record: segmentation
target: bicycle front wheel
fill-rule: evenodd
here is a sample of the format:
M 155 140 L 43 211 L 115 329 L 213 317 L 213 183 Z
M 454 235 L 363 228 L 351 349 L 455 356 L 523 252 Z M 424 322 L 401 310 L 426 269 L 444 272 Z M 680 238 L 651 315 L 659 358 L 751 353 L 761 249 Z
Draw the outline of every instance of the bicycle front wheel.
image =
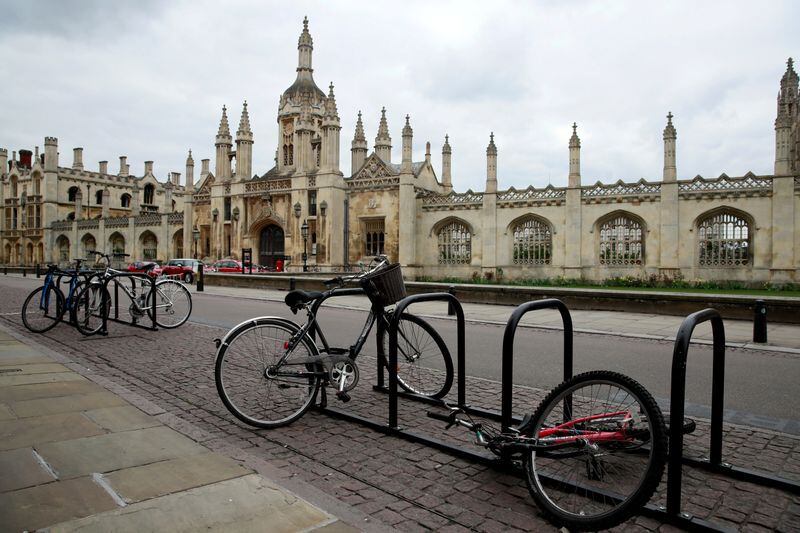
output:
M 226 408 L 240 420 L 255 427 L 272 428 L 286 425 L 301 417 L 314 401 L 320 383 L 319 364 L 308 361 L 318 355 L 317 349 L 307 337 L 301 340 L 291 352 L 286 353 L 291 340 L 300 329 L 292 323 L 266 317 L 255 319 L 237 327 L 218 350 L 215 367 L 215 379 L 218 392 Z
M 174 280 L 162 280 L 157 282 L 154 289 L 149 292 L 146 302 L 148 316 L 153 319 L 153 294 L 155 293 L 156 308 L 155 319 L 157 326 L 164 328 L 176 328 L 187 321 L 192 311 L 192 305 L 191 294 L 183 284 Z
M 75 303 L 72 311 L 74 318 L 74 322 L 79 332 L 88 336 L 98 333 L 102 328 L 104 323 L 108 317 L 111 303 L 110 296 L 102 285 L 90 283 L 83 288 L 75 299 Z
M 30 331 L 37 333 L 43 333 L 53 328 L 61 319 L 64 313 L 65 307 L 64 298 L 60 291 L 53 284 L 48 284 L 45 292 L 45 286 L 36 289 L 30 293 L 24 302 L 21 315 L 23 323 Z
M 448 349 L 442 338 L 430 324 L 417 316 L 404 313 L 400 318 L 398 330 L 398 354 L 397 373 L 399 385 L 406 391 L 434 398 L 443 398 L 450 390 L 453 380 L 453 363 Z M 387 328 L 380 328 L 379 333 L 381 337 L 378 341 L 383 350 L 384 363 L 388 369 L 389 347 L 389 334 Z M 386 316 L 391 321 L 391 315 Z
M 525 456 L 525 469 L 530 493 L 546 517 L 557 525 L 573 530 L 593 530 L 610 528 L 621 523 L 644 506 L 657 488 L 665 468 L 667 440 L 663 416 L 654 399 L 644 387 L 629 377 L 609 371 L 594 371 L 578 375 L 556 387 L 543 401 L 532 418 L 531 436 L 535 436 L 537 445 L 546 447 Z M 559 445 L 557 449 L 547 450 L 548 445 Z

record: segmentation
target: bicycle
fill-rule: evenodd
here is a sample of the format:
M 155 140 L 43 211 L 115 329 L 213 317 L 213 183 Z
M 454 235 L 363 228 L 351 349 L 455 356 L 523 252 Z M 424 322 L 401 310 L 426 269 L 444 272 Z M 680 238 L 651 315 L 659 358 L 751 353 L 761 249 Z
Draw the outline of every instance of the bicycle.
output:
M 628 376 L 608 371 L 593 371 L 577 375 L 554 388 L 539 405 L 533 415 L 526 415 L 519 426 L 503 432 L 487 424 L 477 422 L 461 409 L 446 406 L 450 413 L 427 412 L 429 417 L 447 422 L 447 428 L 457 425 L 473 431 L 476 445 L 482 446 L 504 459 L 521 462 L 530 494 L 546 518 L 557 525 L 573 530 L 594 530 L 610 528 L 622 523 L 646 505 L 660 483 L 666 464 L 668 431 L 661 411 L 650 393 L 640 384 Z M 684 426 L 684 432 L 692 432 L 695 423 L 689 420 Z
M 131 302 L 128 309 L 134 323 L 146 315 L 159 327 L 169 329 L 178 327 L 187 321 L 191 313 L 192 307 L 191 295 L 186 287 L 178 281 L 169 279 L 155 280 L 150 290 L 144 292 L 145 282 L 142 283 L 142 292 L 137 294 L 137 288 L 134 281 L 129 288 L 121 283 L 117 284 Z M 84 335 L 92 335 L 101 331 L 109 316 L 112 299 L 107 287 L 108 282 L 117 276 L 129 274 L 110 267 L 111 261 L 109 255 L 98 252 L 92 252 L 106 261 L 106 266 L 103 272 L 80 292 L 77 298 L 75 316 L 76 327 Z M 155 266 L 154 262 L 146 268 L 144 275 Z M 152 311 L 156 309 L 154 317 Z
M 356 361 L 374 324 L 378 323 L 378 356 L 387 368 L 388 339 L 387 330 L 394 311 L 386 309 L 404 296 L 404 288 L 395 286 L 394 294 L 388 294 L 384 286 L 387 279 L 402 286 L 402 276 L 399 265 L 389 265 L 386 256 L 377 256 L 367 271 L 351 276 L 334 278 L 325 282 L 329 290 L 325 292 L 294 290 L 286 294 L 285 303 L 295 313 L 306 310 L 307 322 L 302 326 L 281 317 L 269 316 L 250 319 L 232 328 L 223 339 L 216 339 L 215 381 L 219 395 L 227 409 L 238 419 L 255 427 L 272 428 L 289 424 L 302 416 L 315 401 L 319 389 L 333 386 L 340 401 L 350 401 L 349 393 L 359 381 L 359 371 Z M 405 313 L 401 316 L 398 338 L 398 381 L 401 387 L 410 393 L 441 399 L 449 392 L 453 381 L 453 363 L 446 345 L 438 333 L 421 318 Z M 373 304 L 355 344 L 347 348 L 331 347 L 316 319 L 317 311 L 323 302 L 341 291 L 349 282 L 357 282 Z M 436 370 L 422 366 L 430 363 L 440 369 Z M 319 337 L 320 346 L 311 336 Z
M 55 327 L 62 319 L 68 310 L 70 314 L 70 321 L 74 321 L 74 315 L 76 296 L 81 286 L 91 280 L 97 273 L 92 270 L 81 270 L 82 259 L 75 259 L 75 269 L 61 269 L 55 264 L 49 264 L 45 276 L 43 285 L 30 293 L 24 302 L 21 313 L 23 324 L 31 331 L 37 333 L 43 333 Z M 61 284 L 69 284 L 66 297 L 61 289 Z

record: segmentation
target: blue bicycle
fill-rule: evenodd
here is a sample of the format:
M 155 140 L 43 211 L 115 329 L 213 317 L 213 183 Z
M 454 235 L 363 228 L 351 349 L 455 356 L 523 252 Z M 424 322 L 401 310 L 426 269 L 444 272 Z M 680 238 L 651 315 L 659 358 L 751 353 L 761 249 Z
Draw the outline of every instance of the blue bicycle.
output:
M 43 333 L 55 327 L 63 318 L 68 310 L 70 314 L 70 321 L 72 321 L 78 292 L 82 285 L 98 274 L 94 270 L 81 269 L 81 259 L 75 259 L 75 269 L 61 269 L 56 265 L 48 265 L 48 269 L 42 286 L 31 292 L 23 304 L 22 313 L 22 319 L 25 326 L 31 331 L 37 333 Z M 63 283 L 68 286 L 66 298 L 60 287 Z

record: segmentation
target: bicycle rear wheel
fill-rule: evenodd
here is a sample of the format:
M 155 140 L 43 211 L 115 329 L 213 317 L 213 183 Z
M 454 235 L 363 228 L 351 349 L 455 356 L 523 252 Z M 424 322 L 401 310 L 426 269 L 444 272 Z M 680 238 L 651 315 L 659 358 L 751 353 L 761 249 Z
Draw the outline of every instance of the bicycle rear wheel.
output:
M 166 328 L 175 328 L 181 325 L 187 321 L 192 311 L 192 304 L 191 295 L 186 287 L 180 282 L 173 280 L 161 280 L 156 283 L 154 291 L 152 289 L 148 294 L 146 302 L 148 316 L 152 319 L 153 294 L 155 293 L 156 297 L 156 323 L 159 327 Z
M 314 401 L 320 382 L 319 365 L 307 361 L 318 355 L 317 349 L 307 337 L 301 340 L 293 350 L 286 355 L 289 343 L 300 328 L 290 322 L 266 317 L 251 320 L 235 328 L 218 350 L 215 367 L 215 379 L 218 392 L 227 409 L 240 420 L 255 427 L 272 428 L 286 425 L 301 417 Z
M 416 316 L 404 313 L 400 320 L 398 330 L 398 358 L 397 373 L 399 386 L 409 392 L 435 398 L 443 398 L 450 390 L 453 380 L 453 363 L 448 349 L 442 338 L 430 324 Z M 387 328 L 380 328 L 378 342 L 383 351 L 384 363 L 388 369 L 389 347 L 389 334 Z M 391 315 L 387 314 L 387 319 L 391 320 Z
M 90 283 L 81 290 L 75 300 L 73 311 L 74 320 L 76 327 L 80 333 L 88 336 L 98 333 L 102 328 L 104 323 L 108 317 L 111 304 L 111 300 L 107 290 L 104 289 L 103 285 Z
M 26 299 L 23 305 L 21 314 L 23 323 L 30 331 L 37 333 L 43 333 L 53 328 L 62 319 L 65 309 L 64 298 L 60 291 L 52 284 L 48 284 L 46 292 L 44 286 L 38 288 L 31 292 Z
M 663 415 L 649 392 L 636 381 L 624 375 L 608 371 L 595 371 L 578 375 L 556 387 L 543 401 L 532 418 L 532 432 L 538 445 L 559 444 L 575 441 L 576 445 L 557 449 L 535 451 L 525 456 L 525 470 L 530 493 L 546 517 L 553 522 L 573 530 L 592 530 L 609 528 L 621 523 L 644 506 L 657 488 L 665 468 L 667 440 Z

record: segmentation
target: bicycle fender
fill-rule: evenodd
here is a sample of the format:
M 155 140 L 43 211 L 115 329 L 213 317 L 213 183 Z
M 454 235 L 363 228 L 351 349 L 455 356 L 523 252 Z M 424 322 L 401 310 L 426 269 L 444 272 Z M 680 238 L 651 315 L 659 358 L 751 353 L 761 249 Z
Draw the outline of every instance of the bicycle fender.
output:
M 215 344 L 217 344 L 217 352 L 219 352 L 220 348 L 228 345 L 228 339 L 235 334 L 238 334 L 241 329 L 258 323 L 258 321 L 267 319 L 279 322 L 296 331 L 300 331 L 300 326 L 291 320 L 277 316 L 262 316 L 248 319 L 236 325 L 217 343 L 217 339 L 215 339 Z M 306 336 L 312 346 L 316 349 L 316 344 L 307 333 Z

